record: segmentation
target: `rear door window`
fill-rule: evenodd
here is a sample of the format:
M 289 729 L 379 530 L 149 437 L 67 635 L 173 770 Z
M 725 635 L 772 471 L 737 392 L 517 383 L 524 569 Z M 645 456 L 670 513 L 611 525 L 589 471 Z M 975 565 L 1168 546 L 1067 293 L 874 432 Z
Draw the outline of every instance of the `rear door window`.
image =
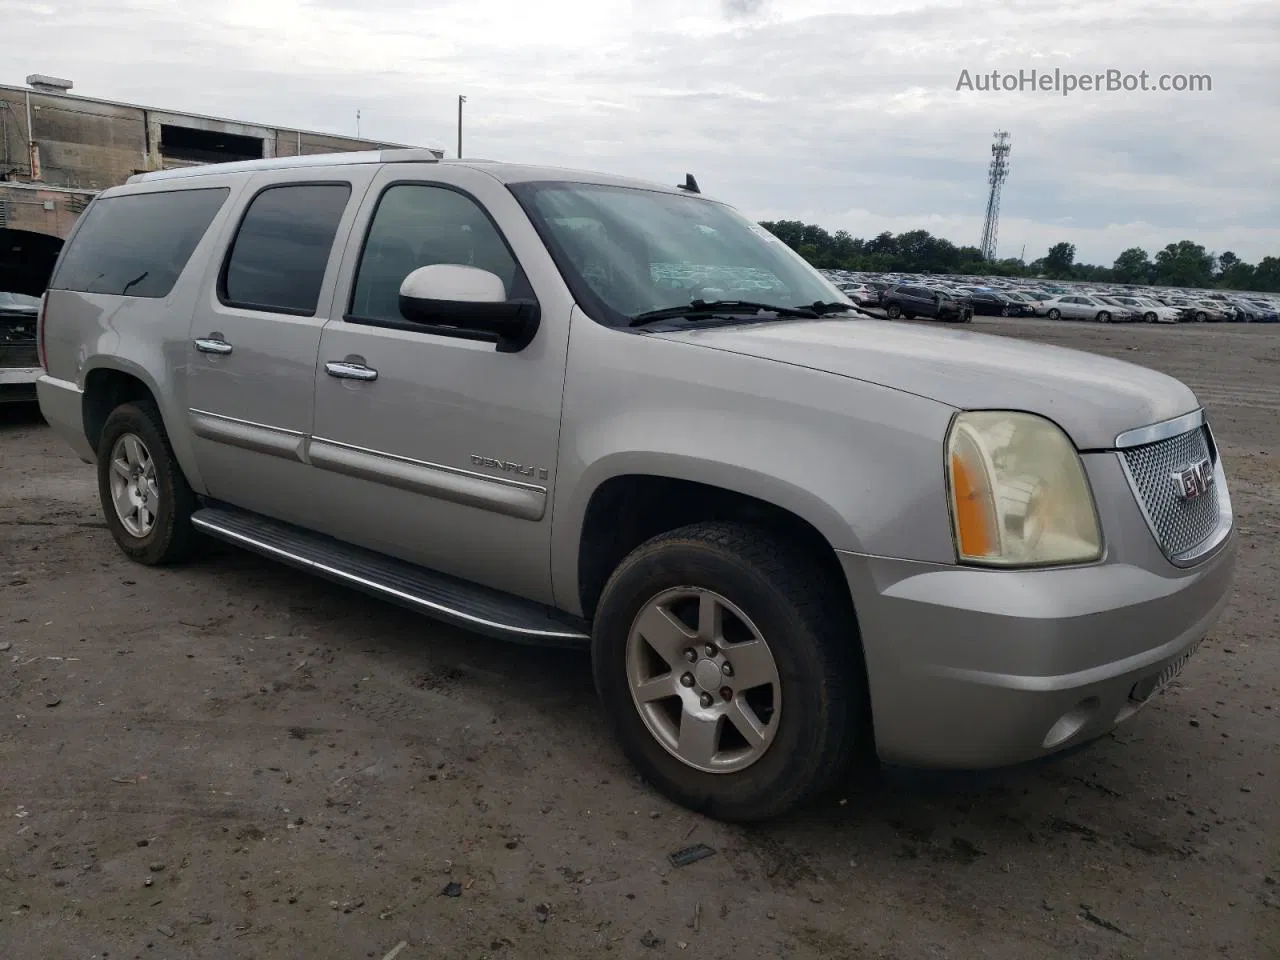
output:
M 167 297 L 229 194 L 229 188 L 221 187 L 123 195 L 95 200 L 87 209 L 50 283 L 50 288 L 85 293 L 157 298 Z
M 255 196 L 246 211 L 224 265 L 219 286 L 219 296 L 224 306 L 305 316 L 314 316 L 336 235 L 352 191 L 349 183 L 308 183 L 267 187 Z

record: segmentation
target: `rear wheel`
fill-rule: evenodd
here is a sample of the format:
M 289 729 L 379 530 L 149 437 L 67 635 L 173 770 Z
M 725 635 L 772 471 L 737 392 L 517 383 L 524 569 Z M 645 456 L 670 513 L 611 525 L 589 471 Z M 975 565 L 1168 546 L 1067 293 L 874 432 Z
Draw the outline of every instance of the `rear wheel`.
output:
M 902 309 L 896 304 L 891 304 L 886 309 L 887 316 L 891 319 L 898 319 L 902 314 Z
M 108 417 L 98 445 L 97 462 L 99 492 L 107 524 L 120 549 L 133 560 L 150 566 L 177 562 L 190 556 L 198 540 L 190 519 L 198 503 L 172 451 L 159 412 L 149 403 L 130 403 L 116 408 Z
M 852 615 L 826 574 L 809 559 L 762 530 L 734 523 L 703 523 L 656 537 L 625 558 L 604 589 L 594 622 L 592 646 L 596 687 L 626 755 L 646 779 L 676 803 L 721 820 L 748 822 L 780 816 L 826 791 L 847 771 L 853 758 L 870 756 L 871 731 L 862 660 Z

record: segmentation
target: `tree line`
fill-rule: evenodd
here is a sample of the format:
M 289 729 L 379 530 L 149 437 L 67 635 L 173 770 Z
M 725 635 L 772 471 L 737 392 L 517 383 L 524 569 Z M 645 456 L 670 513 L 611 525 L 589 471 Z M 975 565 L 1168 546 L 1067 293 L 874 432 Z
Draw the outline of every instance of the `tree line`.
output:
M 1171 243 L 1153 255 L 1136 246 L 1123 251 L 1110 266 L 1076 263 L 1076 246 L 1065 241 L 1052 245 L 1044 256 L 1028 263 L 1016 257 L 986 262 L 978 247 L 959 245 L 921 229 L 895 234 L 886 231 L 871 239 L 856 238 L 843 230 L 830 233 L 822 227 L 794 220 L 764 221 L 760 224 L 819 269 L 847 269 L 852 271 L 1026 277 L 1182 287 L 1211 288 L 1280 293 L 1280 258 L 1268 255 L 1256 264 L 1247 263 L 1230 250 L 1217 255 L 1189 239 Z

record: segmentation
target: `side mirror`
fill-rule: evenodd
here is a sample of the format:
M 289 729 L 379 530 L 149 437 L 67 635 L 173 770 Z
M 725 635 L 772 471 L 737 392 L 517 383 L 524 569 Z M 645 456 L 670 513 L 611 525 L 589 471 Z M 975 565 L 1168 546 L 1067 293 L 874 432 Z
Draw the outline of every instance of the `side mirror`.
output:
M 540 323 L 540 307 L 535 300 L 507 300 L 504 282 L 497 275 L 485 270 L 465 265 L 433 264 L 416 269 L 403 280 L 399 293 L 399 308 L 403 317 L 412 322 L 440 328 L 439 332 L 458 334 L 483 333 L 496 336 L 498 352 L 519 352 L 531 343 Z

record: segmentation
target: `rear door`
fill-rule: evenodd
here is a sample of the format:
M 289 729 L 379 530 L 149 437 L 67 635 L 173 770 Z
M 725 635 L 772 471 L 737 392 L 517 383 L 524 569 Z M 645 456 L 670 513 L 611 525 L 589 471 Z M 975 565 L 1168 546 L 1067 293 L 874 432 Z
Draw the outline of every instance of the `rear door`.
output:
M 242 195 L 241 209 L 229 221 L 216 257 L 212 258 L 193 316 L 187 352 L 189 420 L 199 469 L 211 497 L 280 519 L 302 523 L 314 472 L 305 464 L 305 444 L 312 427 L 315 366 L 322 328 L 331 315 L 337 267 L 358 206 L 373 175 L 374 165 L 351 165 L 267 172 L 254 177 Z

